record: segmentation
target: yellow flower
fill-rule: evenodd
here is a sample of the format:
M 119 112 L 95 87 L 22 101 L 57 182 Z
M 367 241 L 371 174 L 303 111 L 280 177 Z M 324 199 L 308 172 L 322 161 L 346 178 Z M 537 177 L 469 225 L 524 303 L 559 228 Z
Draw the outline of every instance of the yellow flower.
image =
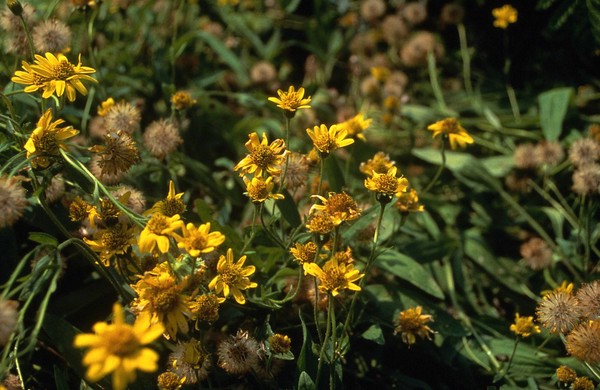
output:
M 285 111 L 288 117 L 293 117 L 296 110 L 306 108 L 310 108 L 309 104 L 311 101 L 311 97 L 304 99 L 305 90 L 301 86 L 296 92 L 294 86 L 290 86 L 287 93 L 280 89 L 277 92 L 279 98 L 273 97 L 269 97 L 268 100 L 276 104 L 280 108 Z
M 279 200 L 285 197 L 281 194 L 273 194 L 274 183 L 272 181 L 274 177 L 268 177 L 266 180 L 262 178 L 254 177 L 251 180 L 244 176 L 243 180 L 246 186 L 247 191 L 244 193 L 250 198 L 253 203 L 260 203 L 265 201 L 269 199 Z
M 377 67 L 372 67 L 370 68 L 370 72 L 373 77 L 380 82 L 385 82 L 389 77 L 391 73 L 390 69 L 384 66 L 379 66 Z
M 27 152 L 26 157 L 29 158 L 33 156 L 31 163 L 34 168 L 38 166 L 45 168 L 49 166 L 52 162 L 60 156 L 60 152 L 59 148 L 67 150 L 63 142 L 64 141 L 78 134 L 78 130 L 74 130 L 72 126 L 61 128 L 57 127 L 66 121 L 59 119 L 53 122 L 53 117 L 52 110 L 48 109 L 42 116 L 37 123 L 37 127 L 33 131 L 30 137 L 25 144 L 24 148 Z
M 510 330 L 518 336 L 527 337 L 531 336 L 532 334 L 536 334 L 540 333 L 540 328 L 533 323 L 533 317 L 531 316 L 526 317 L 522 317 L 516 312 L 515 318 L 515 322 L 510 326 Z
M 268 342 L 271 352 L 275 354 L 284 354 L 289 352 L 291 348 L 291 338 L 286 335 L 275 333 L 269 337 Z
M 394 195 L 399 196 L 404 192 L 406 192 L 408 185 L 408 180 L 402 176 L 400 177 L 396 177 L 397 167 L 393 166 L 384 174 L 373 171 L 372 176 L 365 179 L 364 184 L 367 189 L 377 193 L 381 199 L 378 198 L 379 202 L 385 200 L 389 201 Z
M 172 95 L 171 100 L 172 106 L 177 110 L 183 110 L 189 108 L 198 102 L 194 99 L 193 99 L 189 92 L 183 91 L 178 91 Z
M 163 334 L 164 328 L 160 323 L 150 324 L 146 319 L 138 317 L 132 326 L 125 322 L 123 308 L 118 303 L 113 306 L 113 323 L 99 322 L 94 325 L 94 334 L 78 334 L 74 340 L 74 346 L 80 348 L 90 348 L 83 357 L 83 364 L 88 367 L 85 377 L 92 382 L 96 382 L 112 372 L 112 385 L 114 390 L 125 390 L 128 384 L 135 381 L 137 369 L 146 372 L 152 372 L 156 370 L 159 357 L 158 353 L 143 346 L 152 342 Z
M 166 198 L 155 203 L 150 210 L 149 210 L 144 214 L 151 214 L 157 212 L 169 217 L 171 217 L 177 214 L 181 214 L 185 211 L 186 207 L 184 203 L 181 199 L 185 193 L 176 193 L 174 182 L 170 179 L 169 186 L 169 190 Z
M 543 290 L 540 295 L 544 298 L 549 295 L 553 293 L 559 292 L 563 292 L 567 294 L 572 294 L 572 292 L 574 287 L 573 283 L 568 283 L 567 281 L 563 281 L 559 287 L 558 285 L 555 289 L 551 290 Z
M 360 215 L 362 210 L 358 206 L 356 202 L 352 197 L 345 193 L 341 193 L 329 192 L 327 199 L 319 195 L 312 195 L 317 198 L 323 203 L 319 204 L 315 203 L 311 208 L 311 212 L 314 210 L 323 211 L 329 215 L 336 226 L 341 224 L 343 222 L 357 219 Z
M 333 150 L 347 146 L 354 143 L 354 139 L 347 138 L 348 132 L 345 128 L 339 125 L 332 125 L 328 130 L 326 125 L 322 124 L 319 126 L 314 126 L 313 130 L 309 129 L 305 130 L 311 139 L 316 149 L 322 154 L 326 156 Z
M 83 240 L 90 248 L 99 254 L 99 257 L 105 266 L 109 266 L 109 260 L 114 255 L 121 254 L 125 254 L 130 247 L 135 243 L 134 228 L 129 228 L 126 224 L 117 223 L 117 224 L 106 229 L 98 229 L 94 235 L 94 241 L 84 237 Z
M 331 233 L 334 229 L 336 225 L 332 216 L 325 212 L 312 213 L 309 221 L 305 226 L 310 232 L 315 234 L 324 235 Z
M 353 137 L 366 141 L 366 139 L 363 133 L 371 125 L 372 119 L 365 119 L 363 114 L 360 113 L 355 116 L 339 124 L 343 128 L 348 132 L 348 136 Z
M 402 341 L 410 346 L 416 342 L 416 336 L 423 338 L 431 339 L 430 334 L 434 332 L 430 327 L 426 325 L 428 322 L 433 321 L 432 316 L 422 314 L 422 306 L 416 306 L 418 307 L 408 309 L 401 312 L 395 320 L 396 326 L 393 334 L 401 333 Z
M 249 133 L 249 140 L 244 144 L 249 152 L 234 168 L 236 171 L 241 169 L 240 176 L 247 174 L 253 174 L 261 177 L 264 172 L 272 175 L 279 175 L 281 171 L 281 166 L 285 160 L 285 142 L 281 139 L 276 139 L 270 145 L 264 132 L 262 136 L 262 141 L 260 141 L 257 132 Z
M 188 225 L 182 227 L 183 236 L 173 234 L 178 243 L 178 247 L 185 250 L 193 257 L 198 257 L 203 253 L 207 253 L 211 252 L 225 241 L 225 236 L 218 231 L 210 232 L 211 223 L 202 224 L 197 228 L 191 223 L 186 224 Z
M 475 141 L 460 124 L 456 118 L 446 118 L 428 126 L 427 129 L 434 132 L 433 137 L 434 138 L 441 134 L 449 139 L 451 149 L 456 149 L 457 145 L 463 147 L 467 144 L 471 144 Z
M 108 99 L 102 102 L 101 103 L 100 107 L 98 107 L 97 112 L 98 115 L 103 117 L 107 115 L 110 109 L 115 105 L 115 100 L 111 97 L 108 98 Z
M 323 293 L 331 293 L 332 296 L 336 296 L 343 290 L 348 289 L 354 291 L 361 291 L 361 287 L 354 283 L 352 283 L 365 276 L 355 269 L 353 264 L 339 264 L 337 258 L 333 257 L 324 264 L 323 268 L 319 267 L 316 263 L 304 263 L 303 266 L 305 272 L 315 277 L 319 280 L 319 291 Z
M 508 25 L 516 22 L 518 17 L 518 13 L 516 9 L 510 5 L 506 4 L 499 8 L 492 9 L 492 13 L 495 19 L 493 24 L 495 28 L 496 27 L 503 29 L 507 29 Z
M 35 59 L 34 64 L 22 63 L 22 66 L 25 71 L 16 71 L 14 76 L 10 79 L 15 83 L 29 85 L 23 90 L 26 92 L 34 92 L 42 88 L 42 98 L 48 98 L 55 93 L 58 97 L 62 96 L 65 92 L 69 101 L 74 101 L 76 97 L 76 91 L 83 95 L 87 95 L 87 90 L 81 80 L 85 80 L 98 82 L 88 74 L 95 73 L 95 69 L 81 65 L 81 56 L 79 56 L 78 64 L 74 65 L 62 54 L 55 55 L 51 53 L 46 53 L 45 57 L 40 55 L 35 55 Z
M 191 314 L 189 307 L 189 296 L 182 293 L 187 284 L 187 280 L 178 283 L 177 279 L 170 273 L 169 266 L 165 263 L 161 263 L 150 271 L 145 272 L 142 278 L 136 284 L 131 286 L 138 296 L 132 303 L 132 309 L 138 316 L 148 314 L 147 318 L 150 323 L 161 323 L 164 327 L 168 337 L 177 340 L 177 333 L 187 334 L 189 330 L 187 319 Z
M 141 253 L 150 253 L 154 251 L 156 246 L 161 253 L 167 253 L 170 245 L 169 238 L 174 235 L 174 231 L 184 226 L 184 222 L 180 220 L 180 215 L 177 214 L 171 217 L 168 217 L 160 213 L 154 213 L 140 234 L 138 241 L 138 246 Z
M 379 151 L 370 159 L 366 162 L 362 162 L 359 167 L 359 170 L 363 173 L 369 176 L 373 176 L 373 172 L 382 174 L 388 172 L 396 163 L 390 159 L 389 155 L 383 152 Z
M 218 294 L 222 294 L 226 299 L 231 293 L 238 304 L 245 304 L 245 298 L 241 291 L 251 288 L 256 288 L 258 284 L 249 280 L 249 276 L 255 273 L 255 266 L 244 266 L 246 256 L 241 256 L 235 264 L 233 261 L 233 250 L 229 248 L 226 256 L 221 255 L 217 265 L 217 275 L 211 281 L 208 286 L 210 290 L 214 290 Z
M 413 212 L 420 212 L 424 211 L 424 205 L 419 204 L 419 200 L 418 196 L 417 191 L 412 188 L 407 192 L 401 193 L 398 196 L 398 200 L 394 203 L 394 207 L 402 213 L 407 214 Z
M 314 242 L 310 241 L 305 244 L 295 243 L 295 248 L 291 248 L 290 252 L 297 261 L 301 264 L 307 263 L 314 262 L 318 247 Z

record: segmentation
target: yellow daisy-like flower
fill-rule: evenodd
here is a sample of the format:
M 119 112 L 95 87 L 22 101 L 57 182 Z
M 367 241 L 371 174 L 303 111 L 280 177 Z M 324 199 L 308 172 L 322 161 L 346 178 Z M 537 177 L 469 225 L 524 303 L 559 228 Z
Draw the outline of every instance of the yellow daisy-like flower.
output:
M 285 111 L 286 116 L 290 117 L 290 118 L 294 116 L 296 110 L 306 108 L 310 108 L 311 97 L 304 98 L 305 89 L 301 86 L 296 92 L 294 86 L 290 86 L 287 93 L 280 89 L 277 92 L 279 98 L 273 97 L 269 97 L 268 100 L 276 104 L 280 108 Z
M 186 334 L 189 332 L 188 319 L 191 315 L 189 307 L 190 296 L 181 293 L 187 285 L 187 279 L 180 283 L 170 271 L 169 266 L 165 263 L 161 263 L 150 271 L 145 272 L 142 278 L 136 284 L 131 286 L 138 296 L 132 303 L 132 311 L 138 315 L 147 314 L 148 321 L 155 323 L 157 322 L 163 324 L 165 329 L 167 338 L 172 338 L 176 341 L 178 333 Z
M 157 212 L 169 217 L 171 217 L 177 214 L 181 214 L 185 211 L 186 207 L 184 203 L 181 199 L 185 193 L 176 193 L 174 182 L 170 179 L 168 193 L 166 198 L 155 203 L 150 210 L 144 214 L 151 214 Z
M 318 247 L 314 242 L 310 241 L 305 244 L 295 243 L 295 247 L 290 249 L 290 252 L 297 261 L 301 264 L 307 263 L 314 262 Z
M 322 204 L 318 204 L 316 203 L 312 206 L 310 211 L 315 210 L 321 211 L 327 213 L 332 219 L 335 225 L 339 225 L 343 222 L 357 219 L 360 215 L 362 211 L 358 206 L 355 200 L 349 195 L 345 193 L 328 192 L 328 198 L 318 195 L 311 196 L 318 198 Z
M 544 298 L 552 293 L 563 292 L 567 294 L 572 294 L 574 286 L 574 284 L 566 281 L 563 281 L 559 287 L 558 285 L 555 289 L 551 290 L 544 290 L 539 294 Z
M 343 122 L 338 125 L 345 129 L 350 137 L 355 137 L 363 141 L 367 141 L 363 133 L 363 132 L 368 129 L 372 122 L 372 119 L 366 119 L 362 113 L 360 113 L 350 119 Z
M 174 236 L 174 231 L 184 227 L 184 222 L 180 220 L 180 215 L 177 214 L 173 216 L 168 217 L 160 213 L 154 213 L 140 234 L 138 241 L 138 246 L 141 253 L 152 253 L 156 248 L 162 253 L 168 252 L 170 244 L 169 238 Z
M 284 198 L 284 195 L 275 193 L 273 193 L 274 183 L 272 182 L 273 178 L 271 176 L 265 179 L 258 177 L 254 177 L 250 180 L 244 175 L 243 180 L 246 186 L 247 191 L 244 194 L 248 196 L 253 203 L 261 203 L 269 199 L 279 200 Z
M 418 307 L 408 309 L 401 312 L 395 320 L 396 326 L 393 334 L 401 333 L 402 341 L 410 346 L 416 342 L 416 337 L 431 339 L 431 335 L 433 331 L 430 327 L 426 325 L 428 322 L 433 321 L 432 315 L 426 315 L 422 314 L 422 306 L 416 306 Z
M 428 126 L 427 129 L 434 132 L 433 137 L 434 138 L 441 134 L 449 139 L 451 149 L 456 149 L 457 146 L 463 147 L 467 144 L 471 144 L 475 141 L 460 124 L 456 118 L 446 118 Z
M 74 346 L 80 348 L 90 348 L 83 357 L 83 365 L 87 366 L 86 379 L 92 382 L 97 382 L 105 376 L 112 373 L 112 385 L 114 390 L 125 390 L 128 384 L 136 380 L 136 370 L 147 372 L 157 371 L 158 353 L 144 346 L 156 340 L 165 331 L 161 323 L 150 324 L 147 319 L 138 317 L 133 325 L 126 324 L 123 309 L 118 303 L 113 306 L 113 323 L 99 322 L 93 326 L 94 334 L 78 334 L 74 340 Z
M 493 24 L 494 26 L 503 29 L 507 29 L 508 25 L 516 22 L 518 17 L 518 13 L 516 9 L 510 5 L 506 4 L 499 8 L 492 9 L 492 15 L 494 16 L 495 20 Z
M 178 91 L 171 96 L 171 102 L 174 109 L 179 110 L 184 110 L 192 106 L 197 103 L 197 100 L 193 99 L 190 93 L 186 91 Z
M 309 129 L 305 130 L 311 139 L 315 147 L 321 154 L 326 156 L 333 150 L 347 146 L 354 143 L 354 139 L 350 138 L 345 138 L 348 136 L 348 132 L 345 127 L 338 125 L 332 125 L 328 130 L 326 125 L 322 124 L 319 126 L 314 126 L 313 130 Z
M 370 159 L 360 164 L 359 169 L 361 172 L 369 176 L 373 176 L 373 172 L 382 174 L 388 172 L 396 163 L 390 159 L 389 155 L 381 151 L 379 151 Z
M 211 223 L 203 224 L 196 228 L 192 223 L 188 223 L 187 225 L 182 227 L 183 236 L 173 234 L 178 243 L 178 247 L 185 250 L 193 257 L 198 257 L 203 253 L 207 253 L 211 252 L 225 241 L 225 236 L 218 231 L 210 232 Z
M 406 214 L 413 212 L 424 212 L 424 206 L 419 203 L 419 199 L 417 191 L 412 188 L 407 192 L 405 192 L 398 194 L 398 200 L 394 203 L 394 207 L 400 211 L 401 213 Z
M 109 262 L 112 256 L 126 253 L 129 248 L 135 243 L 135 229 L 124 224 L 118 223 L 117 224 L 106 229 L 98 229 L 94 235 L 93 240 L 88 239 L 84 237 L 83 240 L 91 249 L 99 254 L 99 257 L 105 266 L 109 266 Z
M 217 275 L 211 281 L 208 286 L 210 290 L 214 290 L 218 294 L 222 294 L 226 299 L 231 293 L 238 304 L 242 304 L 246 301 L 242 291 L 250 288 L 254 288 L 259 285 L 255 282 L 251 282 L 249 276 L 255 273 L 255 267 L 251 265 L 249 266 L 244 266 L 246 255 L 240 257 L 238 261 L 234 264 L 233 255 L 233 250 L 229 248 L 226 256 L 221 255 L 217 265 Z
M 35 55 L 35 59 L 34 63 L 30 65 L 25 62 L 22 63 L 24 71 L 16 71 L 14 76 L 10 79 L 15 83 L 29 85 L 23 90 L 26 92 L 34 92 L 43 89 L 42 98 L 48 98 L 55 93 L 58 97 L 62 96 L 65 92 L 69 101 L 74 101 L 76 97 L 76 91 L 87 96 L 87 90 L 81 80 L 85 80 L 98 82 L 88 74 L 96 73 L 94 68 L 82 66 L 80 55 L 77 65 L 72 64 L 63 54 L 58 54 L 46 53 L 45 57 L 40 55 Z
M 63 142 L 68 139 L 80 133 L 71 126 L 61 128 L 57 127 L 66 121 L 59 119 L 52 121 L 53 117 L 52 110 L 48 109 L 39 120 L 36 127 L 23 147 L 27 152 L 26 157 L 29 158 L 33 156 L 31 163 L 34 168 L 39 167 L 46 168 L 56 159 L 60 156 L 60 149 L 67 150 Z
M 359 291 L 362 289 L 355 282 L 365 275 L 361 274 L 358 269 L 354 269 L 354 264 L 339 264 L 336 257 L 333 257 L 323 265 L 323 268 L 319 267 L 316 263 L 304 263 L 303 266 L 305 272 L 315 277 L 319 280 L 319 291 L 323 293 L 331 293 L 332 296 L 336 296 L 342 291 L 346 289 L 354 291 Z
M 319 212 L 311 215 L 311 216 L 308 222 L 305 226 L 311 233 L 321 235 L 326 235 L 332 232 L 336 226 L 334 218 L 326 212 Z
M 249 152 L 234 168 L 234 170 L 241 170 L 240 175 L 249 174 L 253 174 L 256 176 L 261 176 L 265 173 L 278 176 L 281 172 L 281 166 L 285 160 L 285 142 L 281 139 L 276 139 L 269 145 L 266 133 L 263 133 L 261 142 L 257 133 L 255 132 L 249 134 L 249 140 L 244 144 Z
M 532 316 L 525 317 L 521 317 L 517 312 L 516 314 L 514 323 L 510 325 L 510 330 L 518 336 L 527 337 L 531 336 L 533 334 L 537 334 L 541 332 L 539 326 L 534 324 Z
M 385 174 L 379 173 L 373 171 L 372 176 L 365 179 L 364 184 L 367 189 L 371 191 L 376 192 L 379 197 L 383 197 L 379 201 L 385 200 L 390 201 L 394 195 L 399 196 L 404 192 L 406 192 L 408 185 L 408 180 L 402 176 L 396 178 L 397 167 L 393 166 Z

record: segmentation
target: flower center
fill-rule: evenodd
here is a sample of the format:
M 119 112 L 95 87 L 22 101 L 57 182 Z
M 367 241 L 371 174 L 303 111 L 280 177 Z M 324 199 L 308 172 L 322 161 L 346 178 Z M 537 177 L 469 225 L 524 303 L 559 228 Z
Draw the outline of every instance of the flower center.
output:
M 102 243 L 104 247 L 107 252 L 121 252 L 125 250 L 129 245 L 129 240 L 130 236 L 127 232 L 120 229 L 108 229 L 102 236 Z
M 241 277 L 240 271 L 236 266 L 232 265 L 225 270 L 221 273 L 221 277 L 224 283 L 231 286 L 235 286 L 239 281 Z
M 171 311 L 176 307 L 179 300 L 179 289 L 177 286 L 173 286 L 161 291 L 157 292 L 155 296 L 151 297 L 151 302 L 156 312 L 161 313 L 167 313 Z
M 39 136 L 34 138 L 34 142 L 35 148 L 40 154 L 51 155 L 58 155 L 58 145 L 56 141 L 56 136 L 55 132 L 51 131 L 45 131 Z
M 376 184 L 377 192 L 383 193 L 391 196 L 395 194 L 397 191 L 398 186 L 398 182 L 396 178 L 392 176 L 388 175 L 381 175 L 373 179 Z
M 329 291 L 333 291 L 337 289 L 343 288 L 346 284 L 346 279 L 342 270 L 338 267 L 333 267 L 325 272 L 326 277 L 322 279 L 323 284 Z
M 53 71 L 54 78 L 58 80 L 67 80 L 67 79 L 75 74 L 73 65 L 71 64 L 67 61 L 61 61 L 59 64 L 54 66 Z
M 161 214 L 155 213 L 152 217 L 148 222 L 146 226 L 147 228 L 152 234 L 161 235 L 162 231 L 169 228 L 169 223 L 167 217 Z
M 267 146 L 262 144 L 255 148 L 252 153 L 251 158 L 252 162 L 258 166 L 264 169 L 275 161 L 275 156 L 272 150 Z
M 140 346 L 140 342 L 130 326 L 121 326 L 113 325 L 112 329 L 104 335 L 104 345 L 110 355 L 127 356 L 137 351 Z
M 202 249 L 206 248 L 207 244 L 207 240 L 205 236 L 202 234 L 196 234 L 190 241 L 190 246 L 195 249 Z

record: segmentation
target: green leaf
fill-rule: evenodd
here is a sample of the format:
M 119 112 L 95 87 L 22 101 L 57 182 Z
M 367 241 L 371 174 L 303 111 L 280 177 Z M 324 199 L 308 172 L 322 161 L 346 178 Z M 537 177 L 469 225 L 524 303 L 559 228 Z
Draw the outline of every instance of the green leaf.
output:
M 284 195 L 284 199 L 278 200 L 275 203 L 282 215 L 289 224 L 294 228 L 298 226 L 302 223 L 298 210 L 298 208 L 291 194 L 287 190 L 283 190 L 282 193 Z
M 481 159 L 480 161 L 490 174 L 495 177 L 505 177 L 514 166 L 514 156 L 503 156 L 495 156 Z
M 324 164 L 325 176 L 329 184 L 330 189 L 335 192 L 340 192 L 344 185 L 344 177 L 335 157 L 336 156 L 331 155 L 324 160 Z
M 300 373 L 300 377 L 298 383 L 298 390 L 312 390 L 316 389 L 316 385 L 315 384 L 309 375 L 304 371 Z
M 564 215 L 554 208 L 550 207 L 543 207 L 542 210 L 550 220 L 552 227 L 554 231 L 554 235 L 558 238 L 563 239 L 563 226 L 565 219 Z
M 444 299 L 444 293 L 431 275 L 423 266 L 413 259 L 408 256 L 391 249 L 384 252 L 375 259 L 375 265 L 381 269 L 388 272 L 409 283 L 426 293 L 432 296 L 440 299 Z
M 365 339 L 375 342 L 376 344 L 383 345 L 385 344 L 385 341 L 382 330 L 378 324 L 374 324 L 361 335 Z
M 573 90 L 572 88 L 556 88 L 538 95 L 538 99 L 540 107 L 540 123 L 544 137 L 548 141 L 557 141 L 561 133 L 563 122 L 565 118 Z
M 53 247 L 57 247 L 58 245 L 58 240 L 53 236 L 49 234 L 41 232 L 31 232 L 28 237 L 28 239 L 37 243 L 45 245 L 49 245 Z
M 377 212 L 378 212 L 381 206 L 377 205 L 365 210 L 360 217 L 350 225 L 350 227 L 343 232 L 342 236 L 345 241 L 350 241 L 359 233 L 368 227 L 373 221 L 377 216 Z

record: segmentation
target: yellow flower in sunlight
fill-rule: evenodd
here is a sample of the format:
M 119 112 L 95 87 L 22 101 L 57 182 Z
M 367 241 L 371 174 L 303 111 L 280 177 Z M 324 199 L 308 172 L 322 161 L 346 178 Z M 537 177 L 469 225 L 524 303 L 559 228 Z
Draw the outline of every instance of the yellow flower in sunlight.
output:
M 460 124 L 456 118 L 446 118 L 428 126 L 427 129 L 434 132 L 433 137 L 434 138 L 441 134 L 449 139 L 451 149 L 456 149 L 457 146 L 463 147 L 467 144 L 471 144 L 475 141 Z
M 304 99 L 304 95 L 305 91 L 303 87 L 300 87 L 296 92 L 294 86 L 290 86 L 287 93 L 280 89 L 277 92 L 279 98 L 273 97 L 269 97 L 268 100 L 276 104 L 280 108 L 285 111 L 286 115 L 290 118 L 294 116 L 296 110 L 306 108 L 310 108 L 309 103 L 312 101 L 310 96 Z
M 23 147 L 27 152 L 26 157 L 29 158 L 33 156 L 31 163 L 34 168 L 38 166 L 45 168 L 49 166 L 53 160 L 60 156 L 60 148 L 65 149 L 64 141 L 78 134 L 78 130 L 74 130 L 72 126 L 61 128 L 57 127 L 66 121 L 59 119 L 52 121 L 53 117 L 52 110 L 48 109 L 39 120 L 36 127 Z
M 177 214 L 181 214 L 187 209 L 184 203 L 181 199 L 185 193 L 176 193 L 174 182 L 170 179 L 168 193 L 166 198 L 155 203 L 149 211 L 144 214 L 150 214 L 158 212 L 166 216 L 171 217 Z
M 138 239 L 138 246 L 141 253 L 151 253 L 157 248 L 162 253 L 168 252 L 170 244 L 169 238 L 174 235 L 174 231 L 183 227 L 184 226 L 184 222 L 180 220 L 180 215 L 177 214 L 173 216 L 168 217 L 160 213 L 154 213 L 146 224 Z
M 541 332 L 539 326 L 534 324 L 532 316 L 525 317 L 521 317 L 517 312 L 515 315 L 515 319 L 514 323 L 510 325 L 510 330 L 518 336 L 521 336 L 525 338 L 530 336 L 533 334 L 537 334 Z
M 138 315 L 143 315 L 148 314 L 147 318 L 150 323 L 161 323 L 164 327 L 168 337 L 177 340 L 177 333 L 187 334 L 189 331 L 188 318 L 192 315 L 188 306 L 190 298 L 182 292 L 187 285 L 187 279 L 179 283 L 177 279 L 170 271 L 167 263 L 161 263 L 155 267 L 150 271 L 145 272 L 142 278 L 136 284 L 131 286 L 138 296 L 132 303 L 132 311 Z
M 326 125 L 322 124 L 319 126 L 314 126 L 314 130 L 306 129 L 307 133 L 311 139 L 315 147 L 321 154 L 326 156 L 333 150 L 347 146 L 354 143 L 353 138 L 347 138 L 348 132 L 345 128 L 339 125 L 332 125 L 328 130 Z
M 372 122 L 372 119 L 365 119 L 363 114 L 359 113 L 353 117 L 339 124 L 339 126 L 345 129 L 350 137 L 355 137 L 363 141 L 367 141 L 363 133 L 367 129 L 368 129 Z
M 244 144 L 249 152 L 234 168 L 236 171 L 241 169 L 240 176 L 247 174 L 253 174 L 256 176 L 261 176 L 265 173 L 278 176 L 281 172 L 281 166 L 285 160 L 285 142 L 281 139 L 276 139 L 269 145 L 266 133 L 263 133 L 261 142 L 257 133 L 255 132 L 249 134 L 249 140 Z
M 249 266 L 244 266 L 246 256 L 241 256 L 235 264 L 233 258 L 233 250 L 229 248 L 226 256 L 221 255 L 217 265 L 217 275 L 211 281 L 208 286 L 210 290 L 214 290 L 218 294 L 222 294 L 226 299 L 231 293 L 238 304 L 244 304 L 246 300 L 241 291 L 251 288 L 256 288 L 258 284 L 250 281 L 249 277 L 255 273 L 255 267 L 251 265 Z
M 422 306 L 418 306 L 414 308 L 410 308 L 401 312 L 395 320 L 396 328 L 395 326 L 394 334 L 400 333 L 403 341 L 410 346 L 416 342 L 416 337 L 431 339 L 431 334 L 433 331 L 430 327 L 426 325 L 428 322 L 433 321 L 432 316 L 422 314 Z
M 126 390 L 128 383 L 135 382 L 137 369 L 146 372 L 156 371 L 159 358 L 158 353 L 144 346 L 154 341 L 163 334 L 164 328 L 160 323 L 150 324 L 147 319 L 138 317 L 132 326 L 126 323 L 123 308 L 118 303 L 113 306 L 113 323 L 99 322 L 93 326 L 94 334 L 78 334 L 74 340 L 74 346 L 80 348 L 90 348 L 84 355 L 82 363 L 87 366 L 86 379 L 92 382 L 96 382 L 112 372 L 112 387 L 116 390 Z
M 203 253 L 207 253 L 211 252 L 225 241 L 225 236 L 218 231 L 210 232 L 211 223 L 203 224 L 196 228 L 192 223 L 188 223 L 187 225 L 182 227 L 183 236 L 173 234 L 178 243 L 178 247 L 185 250 L 193 257 L 198 257 Z
M 419 204 L 419 200 L 418 196 L 417 191 L 412 188 L 407 192 L 398 194 L 398 200 L 394 203 L 394 207 L 402 213 L 407 214 L 413 212 L 420 212 L 424 211 L 424 205 Z
M 492 15 L 494 16 L 495 20 L 493 24 L 494 26 L 503 29 L 507 29 L 508 25 L 516 22 L 518 17 L 518 13 L 516 9 L 510 5 L 506 4 L 499 8 L 492 9 Z
M 332 296 L 337 296 L 341 291 L 346 289 L 354 291 L 359 291 L 362 289 L 354 282 L 365 276 L 355 269 L 353 264 L 339 264 L 336 257 L 333 257 L 323 265 L 323 268 L 319 267 L 316 263 L 304 263 L 303 266 L 305 272 L 315 277 L 319 280 L 319 291 L 323 293 L 331 293 Z
M 103 117 L 107 115 L 110 109 L 116 104 L 113 98 L 109 96 L 109 98 L 102 102 L 100 106 L 98 107 L 97 112 L 98 115 Z
M 318 212 L 311 215 L 309 220 L 305 225 L 308 230 L 313 234 L 326 235 L 332 232 L 336 225 L 332 216 L 325 212 Z
M 16 71 L 14 76 L 10 79 L 15 83 L 29 85 L 23 90 L 26 92 L 34 92 L 42 88 L 42 98 L 48 98 L 55 93 L 58 97 L 62 96 L 65 92 L 69 101 L 74 101 L 76 97 L 76 91 L 83 95 L 87 95 L 87 90 L 81 80 L 85 80 L 98 82 L 88 74 L 95 73 L 95 69 L 81 65 L 81 55 L 76 66 L 73 64 L 62 54 L 45 53 L 45 57 L 36 54 L 34 63 L 30 65 L 24 61 L 21 65 L 25 71 Z
M 246 186 L 247 191 L 244 194 L 248 196 L 253 203 L 260 203 L 265 201 L 268 199 L 272 199 L 276 200 L 283 199 L 285 195 L 274 193 L 276 194 L 272 193 L 274 186 L 273 177 L 269 177 L 266 179 L 254 177 L 250 180 L 244 175 L 243 180 Z
M 399 196 L 404 192 L 406 192 L 408 185 L 408 180 L 402 176 L 396 178 L 397 167 L 393 166 L 385 174 L 381 173 L 373 172 L 372 176 L 365 179 L 364 184 L 367 189 L 376 193 L 381 196 L 387 197 L 389 202 L 394 195 Z
M 105 266 L 109 266 L 110 258 L 114 255 L 125 254 L 130 247 L 135 243 L 135 239 L 134 235 L 135 229 L 126 225 L 118 222 L 116 225 L 108 227 L 107 229 L 99 229 L 94 233 L 93 240 L 84 237 L 83 240 L 91 249 L 99 254 L 99 257 Z
M 343 193 L 328 192 L 328 198 L 318 195 L 311 196 L 318 198 L 322 204 L 315 203 L 311 208 L 311 212 L 314 210 L 323 211 L 329 215 L 336 226 L 341 224 L 343 222 L 357 219 L 360 215 L 362 211 L 358 206 L 355 200 L 350 195 Z

